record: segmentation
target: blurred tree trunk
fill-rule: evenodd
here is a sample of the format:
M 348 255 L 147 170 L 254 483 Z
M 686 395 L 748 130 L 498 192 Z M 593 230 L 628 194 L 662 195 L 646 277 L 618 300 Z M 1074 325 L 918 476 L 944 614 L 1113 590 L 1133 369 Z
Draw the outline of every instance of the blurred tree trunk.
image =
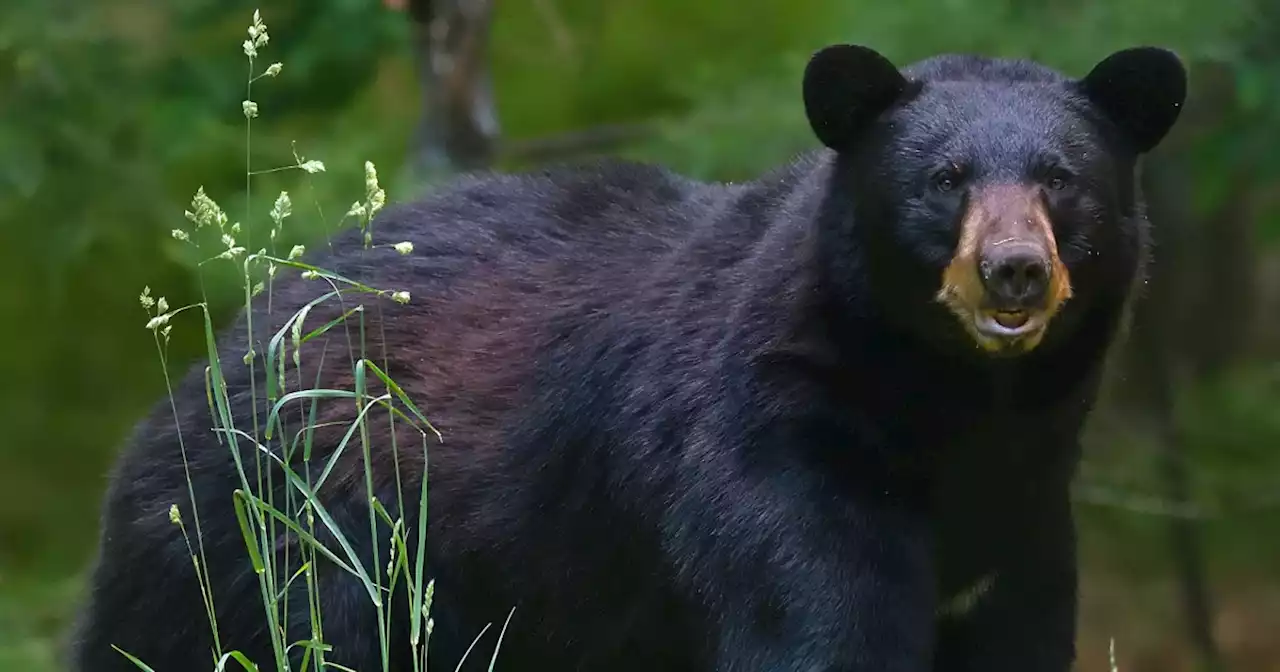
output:
M 1222 146 L 1222 139 L 1211 136 L 1229 127 L 1236 112 L 1234 76 L 1229 67 L 1201 61 L 1192 65 L 1191 94 L 1178 127 L 1144 165 L 1143 184 L 1152 226 L 1154 257 L 1142 298 L 1135 305 L 1132 328 L 1122 356 L 1122 366 L 1127 375 L 1121 383 L 1123 401 L 1150 425 L 1157 448 L 1157 474 L 1169 503 L 1177 510 L 1193 510 L 1192 471 L 1177 413 L 1180 388 L 1221 372 L 1235 362 L 1248 340 L 1252 314 L 1256 265 L 1252 242 L 1254 222 L 1247 215 L 1246 193 L 1253 183 L 1236 166 L 1229 175 L 1214 175 L 1222 189 L 1206 213 L 1197 212 L 1196 196 L 1206 190 L 1205 175 L 1198 165 L 1200 147 Z M 1190 639 L 1204 670 L 1223 670 L 1224 661 L 1215 639 L 1212 598 L 1197 520 L 1186 516 L 1169 518 L 1170 551 Z
M 453 173 L 489 168 L 494 160 L 499 131 L 487 51 L 493 6 L 492 0 L 409 0 L 408 6 L 423 103 L 421 120 L 415 132 L 410 153 L 410 169 L 417 180 L 430 180 Z
M 1178 511 L 1192 510 L 1192 475 L 1177 416 L 1177 395 L 1189 362 L 1179 348 L 1177 321 L 1184 312 L 1182 304 L 1186 296 L 1179 288 L 1188 278 L 1179 276 L 1182 266 L 1175 261 L 1186 256 L 1196 223 L 1190 211 L 1185 172 L 1177 167 L 1157 164 L 1146 169 L 1147 193 L 1160 262 L 1154 262 L 1147 296 L 1136 305 L 1130 344 L 1129 370 L 1141 412 L 1149 422 L 1158 450 L 1157 473 L 1168 501 Z M 1190 640 L 1205 671 L 1221 670 L 1221 656 L 1214 634 L 1214 619 L 1211 595 L 1197 521 L 1187 516 L 1176 515 L 1169 518 L 1170 551 Z M 1204 320 L 1215 325 L 1217 320 Z
M 1165 154 L 1177 153 L 1177 159 L 1160 158 L 1168 187 L 1152 205 L 1158 256 L 1164 246 L 1172 247 L 1169 262 L 1180 269 L 1165 284 L 1179 296 L 1168 307 L 1176 316 L 1171 324 L 1177 350 L 1187 364 L 1194 379 L 1201 380 L 1220 373 L 1239 361 L 1249 342 L 1256 304 L 1257 259 L 1250 193 L 1258 187 L 1255 169 L 1239 152 L 1217 157 L 1213 164 L 1219 167 L 1211 176 L 1201 169 L 1199 148 L 1210 147 L 1219 152 L 1231 151 L 1245 122 L 1237 103 L 1236 73 L 1230 65 L 1203 60 L 1193 64 L 1192 98 L 1185 111 L 1185 124 Z M 1196 203 L 1192 196 L 1210 190 L 1217 195 L 1208 203 Z M 1178 224 L 1164 228 L 1164 220 Z

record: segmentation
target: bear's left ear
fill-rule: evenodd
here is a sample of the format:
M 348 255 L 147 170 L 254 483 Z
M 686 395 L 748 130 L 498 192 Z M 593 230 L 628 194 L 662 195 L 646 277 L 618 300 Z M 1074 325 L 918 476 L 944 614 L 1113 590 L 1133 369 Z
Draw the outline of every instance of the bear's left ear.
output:
M 1112 122 L 1122 131 L 1138 153 L 1146 153 L 1159 144 L 1174 125 L 1184 104 L 1187 91 L 1187 74 L 1179 57 L 1170 50 L 1154 47 L 1135 47 L 1116 52 L 1099 62 L 1078 84 L 1082 92 Z
M 826 47 L 814 54 L 806 68 L 803 80 L 803 99 L 808 120 L 815 134 L 823 144 L 838 151 L 848 149 L 857 138 L 880 114 L 894 103 L 906 89 L 907 81 L 892 62 L 871 48 L 855 45 L 836 45 Z

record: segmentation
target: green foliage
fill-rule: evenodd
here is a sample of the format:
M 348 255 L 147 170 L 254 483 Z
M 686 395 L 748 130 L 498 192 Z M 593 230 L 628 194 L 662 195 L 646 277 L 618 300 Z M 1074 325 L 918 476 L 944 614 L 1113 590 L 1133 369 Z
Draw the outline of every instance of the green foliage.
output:
M 197 296 L 192 260 L 170 236 L 191 193 L 201 185 L 238 213 L 245 210 L 243 87 L 244 65 L 238 47 L 251 3 L 189 2 L 161 3 L 115 0 L 99 3 L 5 3 L 0 11 L 0 148 L 7 160 L 0 162 L 0 310 L 24 325 L 0 331 L 0 405 L 7 430 L 0 457 L 0 561 L 16 562 L 54 556 L 73 566 L 82 559 L 105 464 L 132 419 L 162 391 L 160 374 L 136 325 L 135 289 L 148 283 L 169 288 L 171 298 L 185 302 Z M 362 98 L 403 24 L 371 2 L 327 3 L 325 11 L 304 11 L 311 3 L 291 3 L 301 37 L 282 37 L 272 53 L 299 64 L 275 79 L 286 91 L 257 101 L 282 122 L 259 132 L 255 165 L 291 165 L 291 140 L 317 138 L 308 144 L 332 160 L 335 183 L 359 184 L 361 155 L 399 156 L 403 151 L 399 137 L 356 132 L 372 114 Z M 294 173 L 266 176 L 250 207 L 264 213 L 280 188 L 311 195 Z M 225 273 L 210 280 L 211 309 L 220 322 L 236 307 L 234 276 Z M 74 533 L 57 532 L 39 520 L 24 502 L 34 502 L 74 527 Z M 175 336 L 173 352 L 182 362 L 199 351 L 189 329 Z M 335 194 L 315 193 L 326 211 L 344 213 L 347 203 Z M 48 470 L 44 445 L 62 456 L 57 471 Z M 247 239 L 261 239 L 262 231 L 249 229 Z M 354 124 L 344 113 L 357 112 Z
M 636 149 L 636 156 L 670 162 L 701 177 L 740 179 L 786 159 L 790 154 L 816 146 L 799 105 L 799 74 L 809 53 L 826 42 L 844 41 L 868 44 L 901 65 L 941 52 L 975 52 L 996 56 L 1033 58 L 1079 77 L 1113 50 L 1144 43 L 1160 44 L 1177 50 L 1188 62 L 1236 52 L 1229 49 L 1248 22 L 1248 5 L 1242 0 L 1212 6 L 1193 2 L 1168 3 L 1163 0 L 1124 0 L 1117 2 L 1054 3 L 902 0 L 894 3 L 848 2 L 830 3 L 822 21 L 814 24 L 806 39 L 763 66 L 744 74 L 717 60 L 691 72 L 673 72 L 675 85 L 699 103 L 689 112 L 670 117 L 659 144 Z M 1266 108 L 1280 111 L 1280 100 L 1269 101 Z M 1253 66 L 1241 63 L 1241 73 Z
M 1265 571 L 1274 570 L 1274 559 L 1280 556 L 1280 494 L 1275 485 L 1280 469 L 1280 412 L 1280 367 L 1273 362 L 1270 366 L 1254 365 L 1233 369 L 1189 391 L 1179 406 L 1181 423 L 1196 476 L 1195 502 L 1213 514 L 1207 542 L 1213 549 L 1217 561 L 1223 565 Z

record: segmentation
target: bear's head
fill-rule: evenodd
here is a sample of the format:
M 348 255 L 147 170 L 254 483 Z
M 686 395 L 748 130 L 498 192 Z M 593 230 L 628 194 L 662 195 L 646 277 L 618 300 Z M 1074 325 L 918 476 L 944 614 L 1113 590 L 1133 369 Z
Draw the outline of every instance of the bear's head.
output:
M 1176 54 L 1160 48 L 1141 47 L 1118 51 L 1099 62 L 1083 78 L 1071 78 L 1033 62 L 950 55 L 931 58 L 901 70 L 880 54 L 862 46 L 836 45 L 815 53 L 804 74 L 803 93 L 807 117 L 820 142 L 836 152 L 828 194 L 847 204 L 847 252 L 858 255 L 877 308 L 895 324 L 922 338 L 947 340 L 988 354 L 1017 355 L 1069 337 L 1074 326 L 1094 311 L 1120 312 L 1142 267 L 1146 246 L 1146 227 L 1136 173 L 1138 159 L 1164 139 L 1178 117 L 1186 94 L 1186 71 Z

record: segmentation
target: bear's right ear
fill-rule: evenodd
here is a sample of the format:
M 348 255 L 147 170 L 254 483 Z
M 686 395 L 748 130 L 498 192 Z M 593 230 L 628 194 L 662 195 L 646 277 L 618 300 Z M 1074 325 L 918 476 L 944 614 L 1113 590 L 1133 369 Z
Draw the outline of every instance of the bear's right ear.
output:
M 829 148 L 839 151 L 847 149 L 876 118 L 898 100 L 907 87 L 907 81 L 893 63 L 873 49 L 856 45 L 832 45 L 815 53 L 806 67 L 803 80 L 803 96 L 808 121 L 819 140 Z

